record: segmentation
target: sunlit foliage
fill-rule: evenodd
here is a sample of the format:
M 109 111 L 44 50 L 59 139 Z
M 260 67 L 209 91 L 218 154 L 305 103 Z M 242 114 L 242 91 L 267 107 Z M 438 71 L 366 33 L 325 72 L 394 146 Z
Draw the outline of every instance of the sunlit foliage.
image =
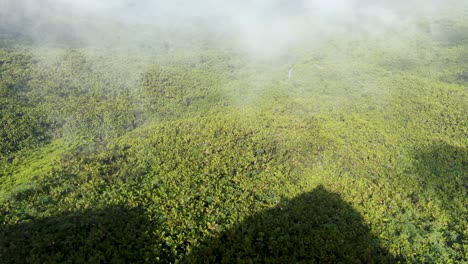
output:
M 133 53 L 118 56 L 101 49 L 47 47 L 0 50 L 0 262 L 52 263 L 57 262 L 144 262 L 149 263 L 242 261 L 247 263 L 264 262 L 381 262 L 450 263 L 468 261 L 468 207 L 467 45 L 466 22 L 440 21 L 437 36 L 427 32 L 400 43 L 404 50 L 389 48 L 386 41 L 338 36 L 320 48 L 298 47 L 291 56 L 257 61 L 238 51 L 217 49 L 169 52 L 155 56 Z

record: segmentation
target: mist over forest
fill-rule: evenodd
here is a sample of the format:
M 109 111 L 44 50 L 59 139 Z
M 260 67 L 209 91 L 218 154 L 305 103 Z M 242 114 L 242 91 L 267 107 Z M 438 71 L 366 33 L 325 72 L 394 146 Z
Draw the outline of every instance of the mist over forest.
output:
M 338 35 L 351 34 L 355 37 L 369 37 L 384 38 L 398 33 L 403 37 L 410 37 L 417 33 L 429 31 L 433 34 L 437 34 L 437 24 L 445 14 L 449 14 L 463 18 L 467 4 L 462 1 L 374 1 L 358 0 L 310 1 L 304 0 L 284 1 L 280 0 L 270 1 L 221 1 L 205 0 L 194 3 L 182 0 L 174 1 L 71 1 L 67 0 L 53 1 L 18 1 L 6 0 L 2 3 L 1 14 L 3 31 L 21 35 L 33 45 L 71 45 L 115 47 L 125 47 L 130 40 L 141 45 L 158 45 L 161 40 L 161 31 L 165 32 L 164 40 L 168 42 L 178 42 L 176 36 L 185 35 L 205 41 L 230 40 L 232 44 L 252 53 L 270 50 L 269 56 L 281 53 L 295 45 L 321 43 Z M 217 43 L 224 48 L 227 43 Z
M 0 0 L 0 263 L 440 263 L 468 263 L 468 1 L 459 0 L 400 1 L 376 0 L 202 0 L 198 1 L 126 0 Z

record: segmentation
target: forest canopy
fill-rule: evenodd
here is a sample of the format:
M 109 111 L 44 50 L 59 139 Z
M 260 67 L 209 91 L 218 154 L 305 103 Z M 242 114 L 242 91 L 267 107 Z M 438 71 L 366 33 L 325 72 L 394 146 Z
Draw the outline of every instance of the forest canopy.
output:
M 259 1 L 132 1 L 8 0 L 0 3 L 0 259 L 6 263 L 177 263 L 463 263 L 468 261 L 468 129 L 467 125 L 468 51 L 468 5 L 463 1 L 367 1 L 363 0 Z

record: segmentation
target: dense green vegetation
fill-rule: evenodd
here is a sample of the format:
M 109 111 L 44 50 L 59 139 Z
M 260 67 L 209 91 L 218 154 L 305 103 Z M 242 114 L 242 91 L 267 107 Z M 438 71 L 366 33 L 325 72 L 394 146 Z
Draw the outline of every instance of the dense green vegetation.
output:
M 77 45 L 72 48 L 49 45 L 33 47 L 14 34 L 0 34 L 0 161 L 0 263 L 51 263 L 62 262 L 85 263 L 262 262 L 297 263 L 370 262 L 459 263 L 468 261 L 468 99 L 468 23 L 457 21 L 440 21 L 437 35 L 424 30 L 410 37 L 395 34 L 393 39 L 380 39 L 359 35 L 335 37 L 319 47 L 304 43 L 283 56 L 256 59 L 234 48 L 204 47 L 202 43 L 190 50 L 178 46 L 170 52 L 166 42 L 155 48 L 166 52 L 118 51 Z

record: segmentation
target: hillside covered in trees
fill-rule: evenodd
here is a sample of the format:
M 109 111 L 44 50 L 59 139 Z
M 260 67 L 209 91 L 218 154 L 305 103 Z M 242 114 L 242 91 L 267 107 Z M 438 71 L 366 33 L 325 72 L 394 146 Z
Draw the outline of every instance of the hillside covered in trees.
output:
M 243 11 L 201 15 L 175 24 L 163 19 L 150 23 L 137 6 L 126 3 L 123 9 L 93 13 L 98 7 L 81 6 L 82 18 L 56 15 L 61 6 L 45 10 L 25 1 L 8 1 L 0 15 L 0 263 L 413 263 L 468 263 L 468 7 L 464 4 L 439 6 L 436 13 L 406 8 L 384 5 L 348 18 L 352 7 L 363 11 L 366 2 L 341 10 L 339 4 L 309 8 L 304 4 L 277 6 L 255 21 Z M 252 23 L 245 28 L 233 18 Z M 166 6 L 165 12 L 175 16 L 173 8 Z M 313 23 L 301 29 L 298 24 Z M 179 17 L 189 16 L 179 10 Z

